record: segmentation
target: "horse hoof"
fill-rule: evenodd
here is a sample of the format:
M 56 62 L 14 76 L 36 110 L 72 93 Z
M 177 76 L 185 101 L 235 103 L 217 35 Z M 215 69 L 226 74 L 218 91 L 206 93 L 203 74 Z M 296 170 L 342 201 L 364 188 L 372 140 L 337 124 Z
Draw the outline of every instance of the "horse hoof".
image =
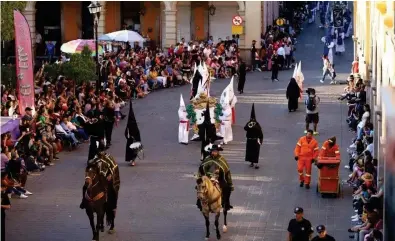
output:
M 226 233 L 227 231 L 227 226 L 225 225 L 223 225 L 223 232 Z
M 109 230 L 108 231 L 109 234 L 114 234 L 115 232 L 115 230 L 113 229 L 111 229 Z
M 220 240 L 221 239 L 221 235 L 219 234 L 217 234 L 217 239 Z

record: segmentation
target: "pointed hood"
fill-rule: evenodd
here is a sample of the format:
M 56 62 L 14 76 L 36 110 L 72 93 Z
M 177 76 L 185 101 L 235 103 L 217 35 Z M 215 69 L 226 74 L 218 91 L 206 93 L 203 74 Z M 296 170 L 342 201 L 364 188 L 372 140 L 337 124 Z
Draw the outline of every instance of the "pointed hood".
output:
M 185 108 L 185 102 L 184 102 L 182 94 L 180 94 L 180 108 Z
M 255 110 L 254 103 L 253 103 L 250 116 L 250 120 L 256 120 Z
M 134 141 L 140 142 L 141 140 L 140 133 L 135 116 L 133 108 L 132 100 L 130 100 L 130 107 L 129 112 L 127 125 L 125 131 L 125 136 L 127 139 L 134 138 Z
M 298 68 L 298 64 L 296 64 L 295 67 L 293 74 L 293 76 L 292 77 L 296 79 L 297 75 Z
M 302 83 L 304 80 L 304 76 L 301 70 L 301 62 L 300 60 L 297 70 L 297 76 L 296 74 L 298 82 Z
M 223 91 L 220 98 L 220 103 L 223 107 L 225 99 L 225 98 L 228 94 L 228 85 Z
M 128 127 L 130 124 L 137 123 L 136 120 L 133 108 L 132 100 L 130 100 L 130 106 L 127 125 Z
M 227 88 L 228 89 L 228 93 L 226 94 L 228 94 L 229 102 L 232 108 L 235 107 L 235 106 L 237 102 L 237 97 L 235 96 L 234 89 L 234 76 L 232 76 L 232 77 L 229 84 Z

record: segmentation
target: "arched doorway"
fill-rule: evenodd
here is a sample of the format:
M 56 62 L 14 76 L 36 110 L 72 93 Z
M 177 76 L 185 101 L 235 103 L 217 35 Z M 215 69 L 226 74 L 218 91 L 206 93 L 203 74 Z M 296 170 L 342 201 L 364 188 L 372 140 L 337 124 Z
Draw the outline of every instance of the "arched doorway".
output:
M 36 28 L 36 34 L 40 34 L 43 41 L 43 45 L 38 48 L 36 53 L 38 57 L 44 55 L 45 49 L 45 42 L 51 41 L 52 42 L 56 42 L 55 47 L 56 51 L 55 54 L 59 53 L 62 42 L 61 29 L 61 2 L 57 1 L 37 1 L 36 4 L 35 22 Z
M 91 3 L 91 1 L 82 1 L 81 4 L 81 25 L 82 35 L 82 39 L 93 39 L 94 37 L 94 20 L 92 15 L 89 11 L 88 7 Z
M 121 23 L 122 29 L 125 29 L 135 31 L 141 34 L 141 16 L 145 15 L 146 10 L 144 7 L 144 3 L 139 1 L 123 1 L 119 4 L 121 4 Z

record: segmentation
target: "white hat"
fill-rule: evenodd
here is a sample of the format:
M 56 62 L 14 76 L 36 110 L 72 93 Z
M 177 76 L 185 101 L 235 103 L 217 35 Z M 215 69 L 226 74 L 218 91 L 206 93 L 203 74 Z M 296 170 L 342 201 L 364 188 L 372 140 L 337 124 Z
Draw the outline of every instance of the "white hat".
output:
M 185 105 L 182 94 L 180 94 L 180 107 L 185 107 Z

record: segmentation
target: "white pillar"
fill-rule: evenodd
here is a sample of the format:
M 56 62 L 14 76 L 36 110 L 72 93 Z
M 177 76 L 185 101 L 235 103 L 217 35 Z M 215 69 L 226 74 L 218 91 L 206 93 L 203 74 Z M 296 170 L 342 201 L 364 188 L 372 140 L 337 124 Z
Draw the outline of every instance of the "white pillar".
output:
M 165 15 L 165 30 L 164 28 L 165 34 L 164 48 L 169 48 L 170 46 L 175 44 L 177 39 L 177 22 L 176 15 L 177 11 L 175 10 L 166 10 L 164 11 Z
M 246 1 L 245 3 L 246 7 L 245 16 L 245 43 L 248 47 L 252 42 L 253 40 L 257 40 L 256 47 L 258 50 L 260 47 L 260 41 L 261 33 L 260 29 L 261 21 L 261 17 L 262 13 L 261 8 L 261 2 L 259 1 Z
M 106 9 L 106 1 L 100 1 L 100 3 L 102 7 L 98 24 L 98 35 L 99 37 L 104 34 L 106 34 L 105 29 L 105 25 Z
M 239 17 L 240 16 L 243 20 L 242 27 L 243 25 L 243 32 L 244 30 L 243 34 L 239 35 L 240 39 L 239 37 L 239 48 L 244 49 L 242 48 L 246 48 L 246 44 L 245 40 L 246 32 L 245 15 L 245 11 L 243 10 L 238 10 Z
M 35 1 L 31 1 L 33 2 L 28 2 L 25 9 L 24 8 L 23 13 L 29 25 L 30 29 L 32 44 L 33 47 L 35 44 L 36 35 L 35 16 L 36 12 L 35 5 Z

